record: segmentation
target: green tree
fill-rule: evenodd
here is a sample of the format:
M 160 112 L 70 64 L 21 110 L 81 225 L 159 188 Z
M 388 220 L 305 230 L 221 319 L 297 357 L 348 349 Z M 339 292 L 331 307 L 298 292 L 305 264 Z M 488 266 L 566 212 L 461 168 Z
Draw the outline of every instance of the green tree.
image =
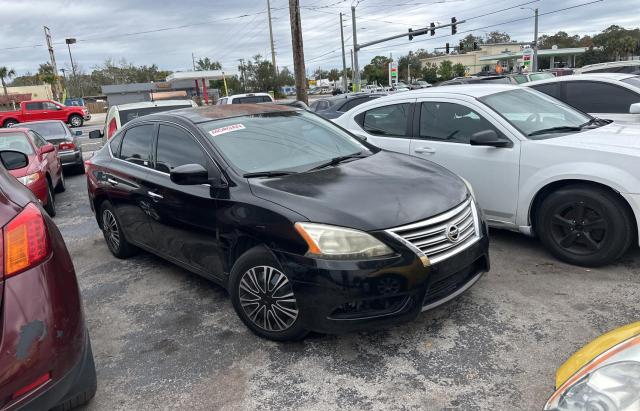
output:
M 616 25 L 612 25 L 599 34 L 594 36 L 593 37 L 593 46 L 602 47 L 607 57 L 611 60 L 617 60 L 628 56 L 640 52 L 640 29 L 628 30 Z
M 340 79 L 341 75 L 341 72 L 337 69 L 334 68 L 334 69 L 329 70 L 327 78 L 333 83 L 334 89 L 336 86 L 336 82 Z
M 555 34 L 550 36 L 548 35 L 543 35 L 538 38 L 538 47 L 542 49 L 551 49 L 555 45 L 561 48 L 571 48 L 580 46 L 580 35 L 569 36 L 565 31 L 560 31 Z
M 26 86 L 33 86 L 41 84 L 41 82 L 38 78 L 38 76 L 28 72 L 25 75 L 19 76 L 14 77 L 10 85 L 15 87 Z
M 420 59 L 417 54 L 410 52 L 408 55 L 400 57 L 398 60 L 398 70 L 399 80 L 405 80 L 410 83 L 413 79 L 420 76 L 422 68 L 422 65 Z M 409 74 L 411 74 L 411 79 L 407 78 Z M 410 73 L 409 72 L 410 67 Z
M 422 70 L 422 76 L 423 80 L 429 82 L 427 83 L 433 84 L 437 82 L 438 80 L 438 67 L 436 64 L 432 63 L 427 63 Z
M 388 85 L 389 74 L 388 74 L 390 59 L 384 56 L 376 56 L 371 60 L 370 64 L 366 65 L 363 70 L 363 77 L 368 83 L 375 84 Z
M 327 79 L 329 74 L 329 72 L 320 68 L 319 68 L 314 71 L 313 76 L 315 80 Z
M 8 93 L 6 81 L 4 80 L 8 80 L 15 76 L 16 73 L 14 69 L 10 69 L 5 66 L 1 66 L 3 67 L 0 67 L 0 81 L 2 85 L 4 93 L 5 96 L 8 97 Z
M 38 74 L 37 72 L 38 79 L 42 82 L 49 84 L 53 86 L 57 80 L 58 76 L 54 72 L 53 68 L 50 63 L 44 63 L 39 65 Z
M 502 32 L 496 31 L 494 31 L 487 34 L 484 42 L 488 44 L 503 43 L 507 43 L 511 41 L 511 38 L 509 34 Z
M 212 60 L 208 57 L 204 57 L 196 61 L 196 71 L 215 70 L 221 70 L 222 68 L 221 63 L 218 61 L 214 61 Z
M 437 72 L 438 75 L 440 80 L 445 81 L 452 79 L 454 76 L 453 63 L 449 60 L 445 60 L 441 62 Z
M 461 77 L 465 76 L 466 71 L 464 65 L 461 63 L 456 63 L 452 68 L 454 76 L 455 77 Z

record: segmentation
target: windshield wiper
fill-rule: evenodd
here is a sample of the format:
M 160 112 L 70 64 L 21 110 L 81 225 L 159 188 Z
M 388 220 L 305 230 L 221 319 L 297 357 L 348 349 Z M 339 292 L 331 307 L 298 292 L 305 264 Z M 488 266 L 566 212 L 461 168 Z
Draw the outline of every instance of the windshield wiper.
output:
M 349 159 L 362 158 L 367 157 L 362 152 L 358 152 L 348 155 L 340 156 L 333 158 L 329 161 L 328 161 L 310 169 L 309 171 L 315 170 L 337 165 Z
M 264 171 L 247 173 L 243 174 L 244 179 L 245 178 L 260 177 L 276 177 L 290 175 L 294 174 L 298 174 L 298 172 L 288 171 L 279 171 L 275 170 L 273 171 Z
M 560 132 L 581 131 L 583 127 L 573 126 L 557 126 L 559 127 L 554 127 L 538 130 L 530 133 L 526 136 L 534 136 L 543 134 L 547 134 L 556 132 Z
M 599 126 L 609 124 L 611 123 L 611 120 L 601 119 L 596 117 L 589 120 L 589 121 L 585 123 L 580 126 L 581 128 L 588 127 L 593 125 L 597 125 Z

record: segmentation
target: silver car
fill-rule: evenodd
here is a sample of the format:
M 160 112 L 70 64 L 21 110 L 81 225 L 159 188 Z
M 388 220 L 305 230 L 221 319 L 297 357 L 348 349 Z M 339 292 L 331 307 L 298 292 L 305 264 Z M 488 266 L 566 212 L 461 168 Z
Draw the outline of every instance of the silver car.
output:
M 55 146 L 63 167 L 68 168 L 72 168 L 78 172 L 84 172 L 84 167 L 81 144 L 77 138 L 82 135 L 82 131 L 71 131 L 64 121 L 58 120 L 47 120 L 45 121 L 38 121 L 21 123 L 16 125 L 16 127 L 23 127 L 31 129 L 40 135 L 48 142 Z

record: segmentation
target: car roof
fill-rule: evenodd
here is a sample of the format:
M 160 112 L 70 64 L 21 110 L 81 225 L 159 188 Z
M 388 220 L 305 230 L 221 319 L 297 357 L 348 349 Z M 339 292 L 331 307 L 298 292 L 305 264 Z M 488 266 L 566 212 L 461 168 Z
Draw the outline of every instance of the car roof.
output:
M 444 85 L 430 88 L 413 90 L 399 94 L 395 94 L 392 96 L 398 96 L 427 97 L 436 94 L 454 94 L 465 95 L 470 97 L 477 98 L 505 91 L 523 89 L 518 85 L 491 83 L 487 84 L 479 83 L 474 84 Z
M 244 97 L 261 96 L 267 96 L 271 97 L 270 94 L 262 92 L 258 92 L 254 93 L 236 94 L 234 95 L 222 97 L 220 98 L 240 98 Z
M 339 95 L 326 97 L 318 99 L 317 101 L 324 100 L 328 101 L 333 103 L 333 102 L 352 99 L 354 98 L 358 98 L 376 96 L 381 96 L 379 97 L 385 96 L 390 94 L 388 93 L 380 92 L 372 93 L 368 93 L 361 92 L 357 93 L 350 93 Z
M 14 132 L 21 132 L 26 134 L 29 130 L 28 128 L 22 127 L 12 127 L 10 128 L 0 128 L 0 135 L 2 134 L 6 134 Z
M 38 121 L 31 121 L 27 122 L 19 123 L 21 126 L 35 124 L 55 123 L 60 123 L 65 124 L 62 120 L 42 120 Z
M 128 123 L 135 123 L 146 120 L 161 120 L 170 117 L 180 117 L 189 120 L 194 123 L 199 123 L 236 117 L 266 114 L 276 113 L 299 112 L 304 110 L 290 106 L 275 104 L 234 104 L 232 105 L 217 105 L 192 108 L 179 109 L 161 113 L 147 115 L 134 120 Z
M 112 106 L 119 110 L 124 110 L 145 108 L 152 107 L 158 107 L 178 105 L 191 106 L 192 102 L 191 100 L 160 100 L 156 101 L 148 101 L 132 103 L 123 104 Z
M 585 73 L 583 74 L 577 74 L 562 76 L 546 79 L 533 81 L 525 84 L 528 85 L 526 86 L 547 83 L 569 81 L 583 80 L 610 81 L 620 81 L 625 79 L 635 77 L 639 77 L 635 74 L 621 73 Z
M 589 69 L 598 69 L 610 67 L 633 66 L 640 66 L 640 60 L 624 60 L 620 61 L 608 62 L 596 63 L 592 64 L 583 66 L 580 70 Z

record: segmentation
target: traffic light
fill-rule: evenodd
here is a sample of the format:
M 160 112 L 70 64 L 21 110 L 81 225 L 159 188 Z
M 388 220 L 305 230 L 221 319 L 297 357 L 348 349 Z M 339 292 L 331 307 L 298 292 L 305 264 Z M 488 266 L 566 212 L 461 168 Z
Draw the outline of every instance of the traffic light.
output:
M 450 50 L 450 46 L 449 43 L 446 43 L 445 50 L 446 50 L 446 54 L 449 54 Z
M 473 42 L 473 50 L 478 50 L 478 44 L 477 42 Z
M 463 42 L 461 41 L 460 40 L 459 47 L 459 52 L 465 51 L 464 50 L 465 47 Z
M 409 37 L 408 35 L 410 41 L 412 41 L 414 36 L 412 35 L 413 31 L 413 29 L 411 28 L 408 29 L 409 33 Z
M 457 23 L 456 25 L 457 19 L 454 17 L 452 17 L 451 20 L 451 34 L 454 35 L 457 33 Z
M 435 24 L 436 23 L 432 22 L 430 24 L 431 31 L 430 29 L 430 35 L 433 36 L 435 35 Z

